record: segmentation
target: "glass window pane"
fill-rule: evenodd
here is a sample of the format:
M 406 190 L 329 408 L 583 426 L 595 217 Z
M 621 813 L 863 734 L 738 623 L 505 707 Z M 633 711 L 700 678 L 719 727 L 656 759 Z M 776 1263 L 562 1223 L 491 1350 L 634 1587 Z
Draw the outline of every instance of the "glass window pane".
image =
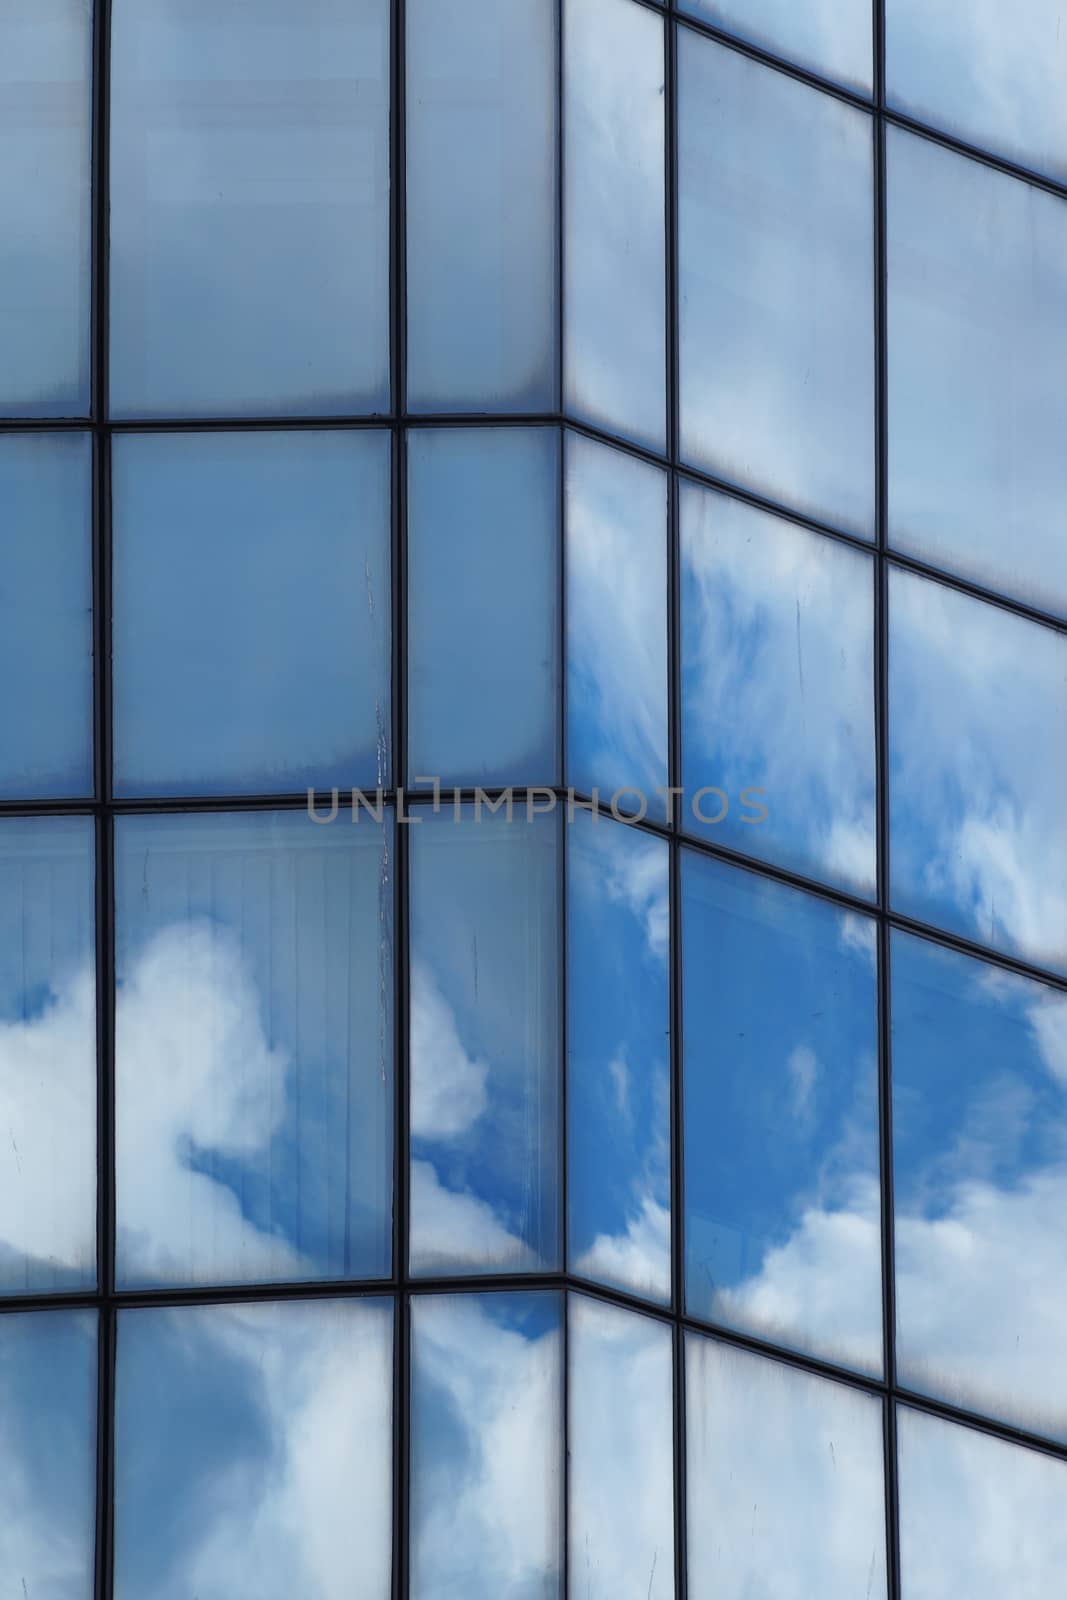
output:
M 518 0 L 487 6 L 480 0 L 406 0 L 408 403 L 420 411 L 531 412 L 555 409 L 558 397 L 557 84 L 556 6 L 543 0 Z
M 255 0 L 112 0 L 111 110 L 110 391 L 113 414 L 124 417 L 373 413 L 388 410 L 389 0 Z
M 342 815 L 331 828 L 316 827 L 304 811 L 122 817 L 116 821 L 117 993 L 116 1039 L 117 1269 L 120 1284 L 211 1283 L 379 1276 L 390 1271 L 392 1210 L 391 829 L 363 815 L 357 827 Z
M 697 1335 L 686 1335 L 687 1474 L 689 1593 L 697 1597 L 758 1596 L 782 1600 L 884 1600 L 887 1595 L 883 1474 L 882 1407 L 879 1398 Z
M 255 1595 L 260 1600 L 335 1600 L 342 1596 L 386 1600 L 390 1592 L 392 1505 L 392 1306 L 385 1300 L 351 1299 L 120 1311 L 117 1342 L 115 1441 L 115 1600 L 233 1600 L 236 1595 Z
M 478 806 L 433 811 L 420 807 L 411 838 L 411 1093 L 410 1106 L 411 1170 L 410 1261 L 417 1272 L 553 1269 L 559 1265 L 560 875 L 558 818 L 489 812 Z
M 666 392 L 664 39 L 662 19 L 628 0 L 568 0 L 564 8 L 565 369 L 567 410 L 586 420 L 662 451 L 665 447 Z
M 118 795 L 281 793 L 388 782 L 390 604 L 389 439 L 383 432 L 301 432 L 126 435 L 113 440 L 115 785 Z
M 573 433 L 566 435 L 565 529 L 566 533 L 567 705 L 568 782 L 588 795 L 598 788 L 605 804 L 623 788 L 638 792 L 618 796 L 618 809 L 640 814 L 642 799 L 652 819 L 667 818 L 666 795 L 656 792 L 668 784 L 667 688 L 667 474 L 642 461 Z
M 94 1286 L 96 1261 L 96 993 L 94 963 L 94 860 L 91 818 L 8 818 L 0 822 L 0 1130 L 0 1295 L 77 1290 Z
M 902 1600 L 944 1600 L 945 1595 L 968 1595 L 977 1600 L 1046 1600 L 1061 1589 L 1067 1558 L 1067 1520 L 1062 1513 L 1067 1496 L 1067 1463 L 904 1407 L 898 1408 L 898 1437 Z
M 0 586 L 0 682 L 19 690 L 5 693 L 0 710 L 0 797 L 5 799 L 83 796 L 92 792 L 92 447 L 88 434 L 11 434 L 0 437 L 0 541 L 4 557 Z
M 682 678 L 684 827 L 716 842 L 872 899 L 876 890 L 876 796 L 873 671 L 873 563 L 863 552 L 712 491 L 684 482 L 680 490 L 682 585 Z
M 972 144 L 988 148 L 1059 179 L 1067 178 L 1067 119 L 1063 87 L 1067 79 L 1067 30 L 1063 29 L 1061 0 L 1029 0 L 1015 9 L 994 0 L 886 0 L 886 68 L 889 105 L 947 130 Z
M 894 932 L 892 962 L 894 1189 L 898 1377 L 905 1386 L 1067 1442 L 1067 1306 L 1061 1288 L 1067 1193 L 1067 995 L 924 941 Z
M 588 813 L 577 813 L 567 830 L 568 1094 L 568 1266 L 573 1273 L 665 1302 L 671 1291 L 670 1136 L 669 854 L 666 841 Z
M 1067 636 L 901 570 L 890 570 L 890 726 L 891 884 L 894 909 L 1046 966 L 1067 970 L 1067 817 L 1063 802 L 1067 789 Z
M 411 430 L 408 436 L 410 498 L 408 508 L 409 753 L 412 775 L 460 786 L 557 783 L 559 767 L 559 435 L 557 429 L 476 429 Z
M 584 1600 L 616 1600 L 629 1595 L 641 1600 L 670 1600 L 674 1593 L 672 1338 L 670 1326 L 573 1293 L 568 1298 L 568 1463 L 570 1589 Z
M 896 548 L 1041 608 L 1067 614 L 1067 388 L 1067 202 L 932 144 L 889 129 L 889 422 L 891 539 Z
M 562 1595 L 562 1472 L 561 1297 L 553 1292 L 416 1297 L 412 1302 L 411 1525 L 411 1593 L 414 1600 L 499 1600 L 504 1595 L 523 1600 L 555 1600 Z
M 680 0 L 680 8 L 781 57 L 869 95 L 872 85 L 872 8 L 868 0 Z
M 685 461 L 862 536 L 873 536 L 874 480 L 873 160 L 871 119 L 864 113 L 683 28 L 679 36 L 679 294 L 681 449 Z
M 683 857 L 683 933 L 686 1303 L 690 1314 L 877 1375 L 882 1368 L 882 1326 L 877 1047 L 876 939 L 874 921 L 688 851 Z
M 0 215 L 5 219 L 0 238 L 0 415 L 35 417 L 87 417 L 90 403 L 90 165 L 92 6 L 85 0 L 0 0 Z
M 0 1592 L 14 1600 L 92 1600 L 95 1587 L 94 1569 L 96 1480 L 97 1320 L 93 1311 L 53 1311 L 3 1315 L 0 1322 L 0 1476 L 3 1498 L 3 1526 L 0 1530 Z

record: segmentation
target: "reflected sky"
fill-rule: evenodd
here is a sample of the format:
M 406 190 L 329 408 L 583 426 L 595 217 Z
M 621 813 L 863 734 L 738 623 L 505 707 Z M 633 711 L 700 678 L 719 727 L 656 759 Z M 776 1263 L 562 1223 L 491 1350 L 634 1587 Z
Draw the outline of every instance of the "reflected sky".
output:
M 875 931 L 874 921 L 688 851 L 683 858 L 683 893 L 686 1306 L 690 1313 L 875 1374 L 882 1368 Z
M 501 1600 L 556 1600 L 561 1595 L 562 1475 L 561 1296 L 542 1293 L 416 1297 L 412 1303 L 411 1516 L 411 1593 L 414 1600 Z
M 385 1600 L 390 1591 L 392 1504 L 392 1308 L 378 1300 L 318 1301 L 122 1311 L 118 1324 L 115 1439 L 115 1600 L 230 1600 L 251 1593 L 263 1600 Z
M 684 460 L 791 507 L 869 538 L 873 534 L 874 482 L 873 156 L 871 119 L 862 112 L 683 28 L 679 32 L 679 305 L 681 449 Z
M 557 783 L 559 767 L 559 505 L 560 437 L 557 429 L 411 429 L 408 434 L 408 720 L 409 766 L 411 774 L 457 786 Z
M 966 1595 L 972 1600 L 1044 1600 L 1061 1590 L 1067 1559 L 1067 1521 L 1062 1513 L 1067 1495 L 1067 1463 L 904 1407 L 898 1407 L 898 1438 L 902 1600 L 943 1600 L 946 1595 Z
M 671 1326 L 574 1293 L 568 1297 L 568 1408 L 569 1577 L 571 1594 L 587 1600 L 668 1600 L 674 1595 L 672 1343 Z
M 690 1333 L 686 1337 L 687 1458 L 689 1594 L 697 1600 L 758 1596 L 760 1600 L 884 1600 L 887 1594 L 883 1476 L 882 1405 L 878 1398 Z
M 411 941 L 410 1259 L 413 1272 L 553 1269 L 559 1265 L 560 1059 L 560 825 L 558 816 L 539 815 L 529 824 L 521 805 L 513 820 L 465 805 L 457 825 L 451 805 L 436 815 L 427 807 L 411 831 Z
M 670 1297 L 670 1128 L 669 863 L 667 842 L 620 823 L 579 812 L 567 830 L 568 1094 L 568 1267 L 580 1275 L 662 1301 Z
M 388 410 L 389 0 L 302 0 L 298 9 L 283 0 L 113 0 L 111 31 L 110 246 L 110 399 L 115 416 L 325 415 Z
M 10 434 L 0 437 L 0 683 L 19 686 L 16 693 L 6 689 L 0 704 L 0 797 L 7 799 L 82 796 L 92 791 L 92 614 L 91 519 L 92 443 L 86 433 Z
M 892 953 L 894 1187 L 898 1373 L 903 1385 L 1067 1442 L 1067 1302 L 1062 1267 L 1067 1195 L 1067 995 L 901 933 L 894 933 Z
M 0 1293 L 34 1293 L 92 1287 L 95 1283 L 96 1235 L 96 989 L 94 971 L 94 878 L 92 821 L 87 818 L 3 819 L 0 829 Z
M 117 1274 L 121 1285 L 384 1276 L 391 1260 L 392 1168 L 392 882 L 390 834 L 367 819 L 319 828 L 300 812 L 118 818 L 116 824 L 116 1056 Z
M 891 539 L 896 548 L 1046 610 L 1067 614 L 1067 385 L 1067 202 L 895 128 L 888 129 L 889 506 Z
M 876 885 L 873 653 L 873 561 L 860 551 L 689 482 L 680 485 L 684 827 L 730 847 L 873 899 Z M 700 798 L 695 816 L 694 799 L 704 785 L 722 791 Z M 764 821 L 754 821 L 759 803 L 767 809 Z M 748 787 L 763 791 L 745 801 Z
M 0 415 L 43 417 L 87 416 L 90 397 L 90 155 L 92 8 L 87 0 L 5 0 L 0 7 L 0 206 L 4 224 L 0 240 Z
M 869 95 L 872 75 L 872 10 L 869 0 L 680 0 L 681 8 L 793 62 Z
M 15 1600 L 90 1600 L 94 1593 L 97 1362 L 95 1313 L 86 1311 L 7 1314 L 0 1318 L 0 1583 L 0 1593 Z
M 605 803 L 621 788 L 637 788 L 645 798 L 651 818 L 667 819 L 666 797 L 655 792 L 668 784 L 667 687 L 667 476 L 660 469 L 577 434 L 566 435 L 565 518 L 566 568 L 568 783 L 590 796 L 596 787 Z M 638 795 L 620 797 L 619 809 L 640 810 Z
M 1067 971 L 1067 811 L 1067 636 L 901 570 L 890 570 L 890 751 L 891 890 L 895 909 L 1040 964 Z
M 296 792 L 356 784 L 370 789 L 388 781 L 390 698 L 389 435 L 375 431 L 301 432 L 125 435 L 113 439 L 114 563 L 114 750 L 116 791 L 120 796 Z
M 534 412 L 554 409 L 558 401 L 557 81 L 556 7 L 539 0 L 518 0 L 486 6 L 482 0 L 406 0 L 406 165 L 408 401 L 413 410 L 452 412 Z
M 666 395 L 664 30 L 662 20 L 629 0 L 569 0 L 564 7 L 564 229 L 565 403 L 570 413 L 663 452 L 665 446 Z

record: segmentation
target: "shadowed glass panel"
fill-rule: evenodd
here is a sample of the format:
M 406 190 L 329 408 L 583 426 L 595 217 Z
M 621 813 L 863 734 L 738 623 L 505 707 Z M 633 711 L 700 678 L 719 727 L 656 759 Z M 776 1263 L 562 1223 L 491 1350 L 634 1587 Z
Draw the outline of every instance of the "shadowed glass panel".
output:
M 872 86 L 872 9 L 867 0 L 681 0 L 681 8 L 766 50 L 863 93 L 869 94 Z

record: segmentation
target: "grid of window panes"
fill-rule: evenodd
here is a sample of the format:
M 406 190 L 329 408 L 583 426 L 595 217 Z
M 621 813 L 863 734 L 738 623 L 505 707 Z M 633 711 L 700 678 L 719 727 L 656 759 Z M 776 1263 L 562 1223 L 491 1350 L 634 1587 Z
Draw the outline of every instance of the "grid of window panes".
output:
M 1055 0 L 685 0 L 0 0 L 0 1591 L 49 1600 L 442 1597 L 1035 1597 L 1057 1590 L 1067 1554 L 1067 42 Z

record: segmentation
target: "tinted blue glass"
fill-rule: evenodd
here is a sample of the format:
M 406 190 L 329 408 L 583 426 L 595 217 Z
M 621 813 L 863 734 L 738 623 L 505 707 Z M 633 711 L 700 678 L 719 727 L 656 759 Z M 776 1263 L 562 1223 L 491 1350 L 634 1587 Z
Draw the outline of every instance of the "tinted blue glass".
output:
M 409 765 L 412 775 L 458 785 L 557 783 L 559 767 L 559 435 L 556 429 L 477 429 L 412 430 L 409 434 L 408 572 L 409 692 Z
M 1067 202 L 923 140 L 890 128 L 888 143 L 889 490 L 890 534 L 896 548 L 1047 610 L 1067 613 L 1067 402 Z
M 386 1600 L 391 1588 L 391 1491 L 392 1307 L 384 1300 L 352 1299 L 122 1311 L 118 1324 L 115 1433 L 115 1594 L 118 1600 L 227 1600 L 253 1594 L 265 1600 L 336 1600 L 342 1596 Z
M 1063 688 L 1067 672 L 1067 636 L 903 571 L 890 571 L 890 718 L 891 886 L 895 909 L 1047 966 L 1067 970 L 1067 703 Z
M 555 1600 L 562 1592 L 562 1475 L 561 1296 L 551 1293 L 418 1296 L 412 1303 L 411 1538 L 411 1593 L 414 1600 L 497 1600 L 504 1595 L 520 1600 Z
M 513 818 L 468 806 L 438 812 L 420 807 L 410 841 L 411 1057 L 411 1174 L 410 1260 L 414 1270 L 424 1272 L 555 1268 L 559 1263 L 560 926 L 558 818 L 544 814 L 527 821 L 521 803 Z
M 87 416 L 90 397 L 90 158 L 92 7 L 88 0 L 0 0 L 0 215 L 5 220 L 0 236 L 0 415 L 39 417 Z
M 316 827 L 305 811 L 119 818 L 116 825 L 117 1007 L 116 1023 L 117 1271 L 120 1284 L 207 1283 L 378 1276 L 390 1270 L 392 1206 L 391 829 L 367 818 Z
M 694 484 L 681 484 L 683 827 L 736 849 L 873 899 L 876 887 L 874 698 L 873 563 L 864 553 Z
M 567 830 L 568 1094 L 568 1265 L 572 1272 L 663 1301 L 670 1298 L 670 1131 L 669 864 L 667 843 L 623 824 L 578 812 Z
M 665 449 L 665 74 L 663 20 L 628 0 L 569 0 L 564 7 L 564 222 L 566 407 L 572 413 L 659 450 Z
M 541 411 L 555 408 L 558 399 L 557 82 L 556 6 L 541 0 L 515 0 L 487 7 L 482 0 L 406 0 L 406 133 L 408 398 L 412 408 L 425 411 Z
M 11 434 L 0 438 L 0 751 L 0 796 L 6 799 L 85 795 L 92 792 L 92 700 L 91 441 L 85 434 Z
M 867 0 L 681 0 L 681 8 L 783 57 L 863 92 L 870 92 L 872 81 L 872 9 Z
M 565 525 L 566 565 L 568 782 L 587 795 L 598 789 L 605 804 L 618 794 L 617 809 L 640 815 L 643 801 L 651 818 L 667 817 L 667 763 L 667 474 L 641 461 L 576 434 L 566 435 Z
M 876 1374 L 882 1367 L 876 962 L 875 924 L 853 913 L 694 853 L 683 856 L 683 931 L 686 1304 L 690 1312 L 733 1328 Z
M 381 432 L 124 435 L 113 440 L 115 785 L 118 794 L 281 793 L 354 784 L 372 788 L 388 779 L 390 597 L 389 586 L 389 440 Z
M 97 1361 L 95 1314 L 85 1311 L 4 1315 L 0 1320 L 0 1487 L 3 1498 L 3 1527 L 0 1531 L 0 1591 L 16 1600 L 92 1600 L 94 1586 Z
M 898 1374 L 903 1385 L 1067 1441 L 1067 1380 L 1062 1353 L 1067 1342 L 1067 1305 L 1060 1285 L 1067 1198 L 1067 995 L 901 933 L 893 935 L 893 1092 L 895 1243 Z
M 110 396 L 115 416 L 374 413 L 388 409 L 389 3 L 381 0 L 255 0 L 113 0 L 111 29 Z
M 884 1600 L 887 1595 L 883 1474 L 882 1405 L 877 1397 L 694 1334 L 686 1334 L 687 1471 L 689 1592 L 696 1597 L 764 1597 L 768 1600 Z
M 94 878 L 92 821 L 88 818 L 6 818 L 0 822 L 0 1129 L 0 1293 L 26 1294 L 91 1287 L 95 1281 L 96 1235 L 96 992 L 94 970 Z
M 867 538 L 873 534 L 874 476 L 873 160 L 871 120 L 866 114 L 683 28 L 679 36 L 679 286 L 681 449 L 686 461 Z

